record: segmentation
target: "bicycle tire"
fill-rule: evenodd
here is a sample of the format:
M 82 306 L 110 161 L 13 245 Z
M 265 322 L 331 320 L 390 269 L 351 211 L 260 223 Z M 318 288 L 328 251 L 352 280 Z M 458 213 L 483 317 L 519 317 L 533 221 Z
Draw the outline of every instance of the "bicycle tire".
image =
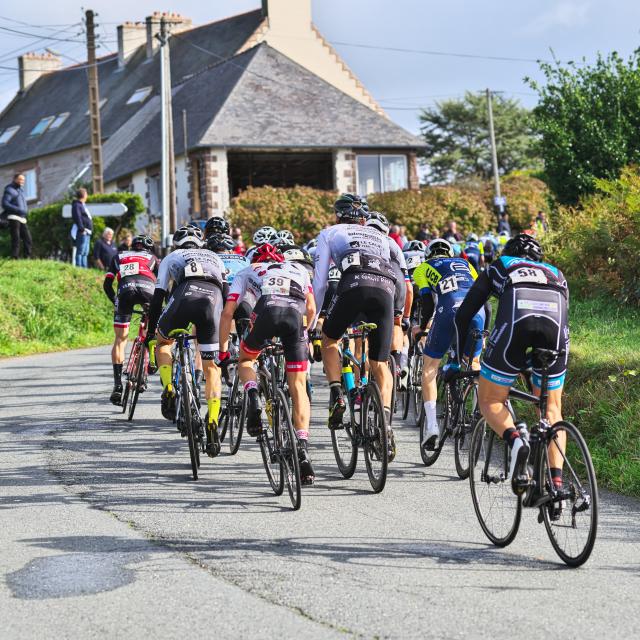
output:
M 353 405 L 351 399 L 345 393 L 347 404 L 348 418 L 345 411 L 343 419 L 342 428 L 334 429 L 330 429 L 332 446 L 337 465 L 340 472 L 346 480 L 352 477 L 356 469 L 358 456 L 358 448 L 356 436 L 356 427 L 354 417 Z
M 145 366 L 144 347 L 139 347 L 137 355 L 137 360 L 135 364 L 135 380 L 129 402 L 128 421 L 132 421 L 135 410 L 140 393 L 140 389 L 144 382 Z
M 397 409 L 397 381 L 398 377 L 397 372 L 397 366 L 395 358 L 391 353 L 388 359 L 388 364 L 392 379 L 392 394 L 390 408 L 391 406 L 390 419 L 390 423 L 394 422 L 393 421 L 393 417 Z
M 366 386 L 362 405 L 361 424 L 363 439 L 363 448 L 366 468 L 370 483 L 375 493 L 380 493 L 384 488 L 386 483 L 388 467 L 388 440 L 387 425 L 385 425 L 383 404 L 379 389 L 375 381 L 370 380 Z M 380 465 L 380 470 L 378 474 L 374 473 L 373 466 L 377 459 Z
M 259 372 L 259 380 L 258 387 L 262 408 L 262 432 L 258 439 L 263 462 L 268 480 L 275 495 L 280 496 L 284 490 L 284 474 L 282 466 L 282 460 L 275 454 L 274 423 L 273 417 L 272 400 L 270 397 L 270 380 L 263 372 Z
M 298 441 L 292 422 L 287 400 L 282 389 L 278 389 L 278 417 L 276 421 L 276 440 L 282 462 L 283 474 L 293 509 L 298 510 L 301 505 L 301 477 L 297 445 Z
M 186 366 L 181 367 L 181 387 L 182 391 L 180 400 L 182 404 L 182 412 L 188 443 L 193 479 L 198 481 L 199 455 L 195 431 L 192 419 L 190 395 L 189 385 L 187 377 Z
M 447 432 L 451 418 L 451 396 L 449 386 L 440 379 L 438 382 L 438 396 L 444 393 L 444 403 L 441 398 L 439 404 L 443 413 L 437 416 L 439 423 L 440 435 L 435 449 L 431 451 L 426 450 L 422 445 L 426 423 L 426 416 L 423 408 L 421 412 L 422 418 L 420 425 L 420 431 L 419 438 L 421 459 L 426 467 L 432 466 L 438 460 L 447 437 Z
M 492 543 L 499 547 L 505 547 L 513 541 L 518 533 L 522 512 L 522 495 L 515 495 L 512 490 L 509 475 L 508 445 L 491 430 L 483 417 L 477 423 L 473 433 L 471 444 L 471 459 L 469 479 L 474 509 L 482 530 Z M 503 521 L 501 525 L 492 518 L 494 506 L 496 510 L 496 519 L 501 517 Z M 491 497 L 486 508 L 483 501 L 491 489 Z
M 469 475 L 470 445 L 474 427 L 480 416 L 477 406 L 477 386 L 472 382 L 465 387 L 463 392 L 462 401 L 457 413 L 457 424 L 455 425 L 454 450 L 454 458 L 456 471 L 460 479 L 467 479 Z M 468 397 L 471 393 L 471 399 Z
M 413 359 L 413 364 L 411 367 L 411 381 L 412 393 L 414 404 L 414 408 L 415 426 L 419 428 L 422 422 L 421 415 L 424 411 L 423 397 L 422 392 L 422 377 L 423 361 L 422 356 L 417 350 L 412 357 Z
M 228 416 L 229 450 L 229 455 L 236 455 L 239 449 L 242 437 L 246 413 L 245 393 L 239 389 L 240 382 L 239 377 L 236 373 L 227 412 Z
M 137 341 L 134 341 L 127 361 L 127 365 L 124 371 L 124 375 L 126 379 L 125 383 L 123 386 L 123 391 L 120 403 L 121 413 L 126 413 L 131 387 L 131 376 L 134 371 L 135 361 L 138 348 L 137 345 Z
M 411 360 L 409 357 L 407 360 L 407 368 L 408 370 L 406 378 L 406 388 L 402 392 L 401 399 L 402 397 L 402 420 L 405 421 L 407 420 L 410 407 L 412 394 L 411 393 L 411 387 L 410 383 L 411 377 Z
M 565 476 L 565 484 L 569 486 L 568 490 L 573 496 L 585 501 L 578 505 L 577 499 L 572 502 L 570 518 L 565 517 L 569 515 L 567 507 L 563 508 L 560 517 L 557 521 L 551 520 L 548 504 L 541 507 L 546 530 L 553 548 L 565 564 L 572 567 L 578 567 L 585 563 L 590 556 L 597 536 L 598 520 L 598 494 L 597 481 L 591 457 L 586 442 L 577 427 L 569 422 L 561 421 L 554 424 L 549 435 L 549 443 L 557 441 L 557 435 L 562 429 L 573 441 L 573 446 L 567 445 L 564 455 L 565 472 L 569 469 Z M 577 516 L 587 514 L 587 528 L 585 541 L 577 546 L 575 553 L 570 553 L 562 544 L 561 537 L 566 543 L 569 536 L 569 531 L 577 531 Z M 549 494 L 549 480 L 546 472 L 548 456 L 543 448 L 541 451 L 541 462 L 538 466 L 538 486 L 544 489 Z M 582 460 L 570 459 L 570 448 L 580 456 Z M 585 504 L 589 504 L 586 509 L 581 510 Z M 580 522 L 585 520 L 580 516 Z M 568 498 L 565 502 L 571 502 Z M 566 479 L 569 475 L 568 484 Z

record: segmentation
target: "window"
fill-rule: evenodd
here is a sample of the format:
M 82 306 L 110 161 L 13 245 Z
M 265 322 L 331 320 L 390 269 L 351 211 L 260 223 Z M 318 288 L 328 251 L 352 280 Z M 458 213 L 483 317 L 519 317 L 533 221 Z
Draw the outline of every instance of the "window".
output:
M 56 117 L 49 127 L 49 130 L 54 130 L 60 127 L 66 120 L 69 116 L 69 112 L 65 112 L 58 115 Z
M 99 103 L 99 108 L 102 109 L 102 108 L 107 101 L 109 99 L 105 98 L 102 98 Z M 90 114 L 90 112 L 88 108 L 86 112 L 85 111 L 85 116 L 89 116 Z
M 48 129 L 51 124 L 56 118 L 55 116 L 48 116 L 41 119 L 30 132 L 31 136 L 41 135 Z
M 24 189 L 25 197 L 26 201 L 33 201 L 38 199 L 37 186 L 36 171 L 35 169 L 31 169 L 23 172 L 25 179 Z
M 162 207 L 162 188 L 160 175 L 150 175 L 148 178 L 148 213 L 153 216 L 160 215 Z
M 152 88 L 153 87 L 149 86 L 138 89 L 131 95 L 126 104 L 132 104 L 145 101 L 144 100 L 148 97 L 151 92 Z
M 0 145 L 5 144 L 11 140 L 11 139 L 19 129 L 20 127 L 18 124 L 17 126 L 13 126 L 6 129 L 0 133 Z
M 373 193 L 406 189 L 408 185 L 407 166 L 407 158 L 403 155 L 357 155 L 358 192 L 364 195 Z

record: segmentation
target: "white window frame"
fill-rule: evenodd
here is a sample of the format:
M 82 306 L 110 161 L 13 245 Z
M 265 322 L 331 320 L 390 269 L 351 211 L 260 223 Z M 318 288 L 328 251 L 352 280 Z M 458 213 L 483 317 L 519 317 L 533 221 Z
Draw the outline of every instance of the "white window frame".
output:
M 25 183 L 24 188 L 25 198 L 27 202 L 32 202 L 38 200 L 38 194 L 37 173 L 35 167 L 21 172 L 25 179 Z
M 398 153 L 396 154 L 356 154 L 356 187 L 358 191 L 360 187 L 360 179 L 358 165 L 358 157 L 378 157 L 378 174 L 380 187 L 382 193 L 389 191 L 384 183 L 383 167 L 382 162 L 383 158 L 402 158 L 404 165 L 406 181 L 405 185 L 401 188 L 407 189 L 409 184 L 408 163 L 407 154 Z M 360 194 L 365 196 L 369 194 Z
M 108 100 L 108 98 L 101 98 L 99 104 L 99 109 L 101 110 L 104 105 Z M 85 111 L 85 116 L 89 116 L 90 115 L 90 111 L 88 108 L 86 112 Z
M 40 119 L 32 129 L 29 135 L 32 136 L 36 136 L 44 134 L 49 128 L 56 118 L 56 115 L 47 116 Z M 44 123 L 44 128 L 40 131 L 36 131 L 37 128 Z
M 17 125 L 6 128 L 0 134 L 0 145 L 6 144 L 10 141 L 20 128 L 20 125 Z
M 52 123 L 49 125 L 48 130 L 55 130 L 61 127 L 68 118 L 70 114 L 69 112 L 64 112 L 57 115 Z
M 129 98 L 126 103 L 127 105 L 132 104 L 139 103 L 143 103 L 149 96 L 152 90 L 153 86 L 146 86 L 135 90 L 133 94 Z

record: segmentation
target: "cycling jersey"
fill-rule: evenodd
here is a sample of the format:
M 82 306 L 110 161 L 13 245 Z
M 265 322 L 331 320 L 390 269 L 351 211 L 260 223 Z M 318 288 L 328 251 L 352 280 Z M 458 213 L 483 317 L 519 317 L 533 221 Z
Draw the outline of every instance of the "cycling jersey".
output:
M 320 317 L 325 317 L 329 306 L 332 300 L 337 293 L 339 283 L 342 275 L 339 269 L 332 262 L 329 270 L 327 286 L 320 311 Z
M 410 280 L 405 257 L 399 246 L 393 239 L 389 238 L 390 246 L 390 261 L 395 277 L 394 312 L 394 317 L 400 317 L 403 315 L 407 292 L 406 285 Z
M 519 373 L 528 366 L 527 350 L 531 348 L 546 348 L 565 352 L 549 368 L 549 389 L 555 389 L 563 387 L 569 349 L 568 306 L 568 287 L 562 272 L 548 263 L 536 262 L 523 258 L 502 256 L 488 267 L 475 283 L 454 319 L 460 336 L 467 335 L 470 317 L 486 302 L 491 293 L 499 298 L 495 325 L 488 342 L 482 365 L 481 375 L 492 382 L 507 386 L 511 385 Z M 533 361 L 533 383 L 540 386 L 540 367 Z
M 420 251 L 407 251 L 403 253 L 408 271 L 411 275 L 415 269 L 426 260 L 424 252 Z
M 119 284 L 122 278 L 130 278 L 132 277 L 149 279 L 155 282 L 158 271 L 159 260 L 156 256 L 146 251 L 126 251 L 115 255 L 110 264 L 105 277 L 111 279 L 116 279 Z
M 464 252 L 465 256 L 469 262 L 473 265 L 476 270 L 479 270 L 480 266 L 480 260 L 484 255 L 484 245 L 479 242 L 467 242 L 464 248 Z
M 231 285 L 237 273 L 250 266 L 250 262 L 244 256 L 234 253 L 223 253 L 221 254 L 217 254 L 226 269 L 225 280 L 229 285 Z
M 225 267 L 219 256 L 208 249 L 189 248 L 191 249 L 178 249 L 174 251 L 161 262 L 155 289 L 169 290 L 169 285 L 173 281 L 175 286 L 186 280 L 200 280 L 212 282 L 221 287 L 224 281 Z

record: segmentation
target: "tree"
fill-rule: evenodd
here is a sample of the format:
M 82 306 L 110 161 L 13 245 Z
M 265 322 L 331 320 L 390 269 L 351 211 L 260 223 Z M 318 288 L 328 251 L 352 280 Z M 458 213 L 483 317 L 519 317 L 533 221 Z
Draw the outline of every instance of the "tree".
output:
M 436 183 L 447 182 L 472 176 L 487 179 L 492 176 L 491 154 L 486 95 L 467 92 L 464 98 L 437 102 L 433 108 L 425 108 L 420 115 L 421 131 L 427 145 L 423 156 L 429 169 L 428 181 Z M 500 174 L 535 166 L 535 157 L 529 123 L 529 111 L 519 105 L 519 101 L 507 98 L 499 94 L 493 94 L 493 110 L 499 169 Z
M 606 57 L 599 56 L 594 65 L 570 63 L 566 65 L 541 63 L 541 68 L 546 78 L 546 84 L 542 85 L 530 79 L 525 80 L 539 95 L 539 103 L 533 111 L 532 125 L 539 136 L 539 152 L 544 161 L 545 179 L 559 201 L 569 204 L 576 204 L 580 196 L 595 191 L 595 179 L 616 179 L 625 165 L 640 162 L 640 51 L 636 51 L 626 62 L 615 52 Z

